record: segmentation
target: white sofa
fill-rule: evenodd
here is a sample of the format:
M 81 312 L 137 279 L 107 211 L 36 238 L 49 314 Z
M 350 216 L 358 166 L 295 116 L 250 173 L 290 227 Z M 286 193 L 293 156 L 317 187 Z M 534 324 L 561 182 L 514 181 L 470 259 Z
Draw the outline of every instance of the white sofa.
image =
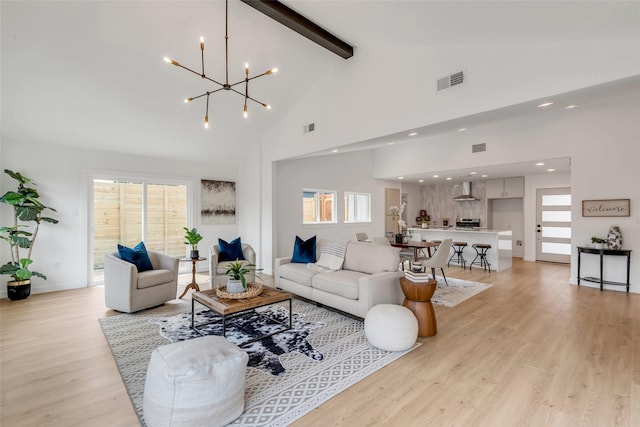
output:
M 364 318 L 370 308 L 378 304 L 401 304 L 404 298 L 398 279 L 404 275 L 399 269 L 399 249 L 389 246 L 376 245 L 368 242 L 355 242 L 349 241 L 347 247 L 342 270 L 332 271 L 322 271 L 313 264 L 291 263 L 291 257 L 275 258 L 275 287 L 359 317 Z M 323 240 L 319 239 L 317 243 L 316 257 L 320 257 Z

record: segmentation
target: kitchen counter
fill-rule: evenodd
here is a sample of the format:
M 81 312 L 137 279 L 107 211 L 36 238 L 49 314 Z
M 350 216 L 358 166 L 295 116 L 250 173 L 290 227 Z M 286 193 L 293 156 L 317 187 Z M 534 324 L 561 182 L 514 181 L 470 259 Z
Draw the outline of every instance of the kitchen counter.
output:
M 454 241 L 462 241 L 467 242 L 468 246 L 464 248 L 463 255 L 467 262 L 467 268 L 476 256 L 475 249 L 471 246 L 475 243 L 484 243 L 489 244 L 493 247 L 487 251 L 487 258 L 491 266 L 492 271 L 503 271 L 512 268 L 512 230 L 495 230 L 479 228 L 464 229 L 452 227 L 430 227 L 428 228 L 408 228 L 409 233 L 421 235 L 421 240 L 429 241 L 450 238 Z M 482 268 L 478 265 L 474 265 L 473 268 Z M 450 268 L 455 268 L 452 263 Z

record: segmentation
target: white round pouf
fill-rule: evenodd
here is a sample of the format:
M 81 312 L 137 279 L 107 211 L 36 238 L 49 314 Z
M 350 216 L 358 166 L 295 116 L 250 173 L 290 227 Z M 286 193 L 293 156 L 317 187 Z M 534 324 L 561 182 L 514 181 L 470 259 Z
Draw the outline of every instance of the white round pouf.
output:
M 418 334 L 418 323 L 416 318 L 412 312 L 407 308 L 400 305 L 386 304 L 380 304 L 373 307 L 367 312 L 364 323 L 365 335 L 368 341 L 374 346 L 380 349 L 388 351 L 402 351 L 407 350 L 413 346 L 416 341 Z
M 223 426 L 235 420 L 244 410 L 244 392 L 248 355 L 234 344 L 219 336 L 206 336 L 157 347 L 152 353 L 147 372 L 143 401 L 144 421 L 148 427 L 169 426 Z

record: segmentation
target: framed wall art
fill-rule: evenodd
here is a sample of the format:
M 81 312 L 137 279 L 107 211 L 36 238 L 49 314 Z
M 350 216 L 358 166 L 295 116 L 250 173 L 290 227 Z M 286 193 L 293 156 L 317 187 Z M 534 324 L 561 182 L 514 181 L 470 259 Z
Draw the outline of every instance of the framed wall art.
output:
M 201 180 L 201 224 L 206 225 L 234 224 L 236 211 L 236 183 L 229 181 Z
M 606 199 L 602 200 L 582 200 L 582 217 L 626 217 L 630 216 L 630 199 Z

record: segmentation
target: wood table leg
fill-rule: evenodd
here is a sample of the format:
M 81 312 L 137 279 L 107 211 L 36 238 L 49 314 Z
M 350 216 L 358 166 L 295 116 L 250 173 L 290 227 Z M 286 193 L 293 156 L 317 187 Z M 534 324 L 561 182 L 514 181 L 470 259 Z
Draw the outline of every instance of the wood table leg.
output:
M 196 264 L 199 259 L 191 259 L 192 265 L 192 282 L 186 286 L 183 292 L 178 299 L 182 299 L 189 289 L 194 289 L 195 292 L 200 292 L 200 290 L 199 286 L 196 282 L 195 277 L 196 279 Z

